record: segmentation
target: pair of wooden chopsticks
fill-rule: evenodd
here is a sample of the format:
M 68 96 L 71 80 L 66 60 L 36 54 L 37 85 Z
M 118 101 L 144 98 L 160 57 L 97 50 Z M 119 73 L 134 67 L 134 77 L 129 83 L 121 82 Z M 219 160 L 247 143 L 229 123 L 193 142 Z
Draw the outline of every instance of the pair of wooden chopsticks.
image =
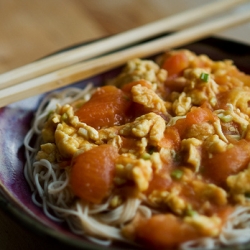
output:
M 174 47 L 182 46 L 186 44 L 200 39 L 226 28 L 243 23 L 250 20 L 250 13 L 231 13 L 230 15 L 180 31 L 168 36 L 163 37 L 156 39 L 115 52 L 111 53 L 110 52 L 161 34 L 168 31 L 177 30 L 190 24 L 232 8 L 238 6 L 244 2 L 250 2 L 246 0 L 221 0 L 218 2 L 214 2 L 156 22 L 104 39 L 90 44 L 43 59 L 0 75 L 0 107 L 4 106 L 22 99 L 68 85 L 119 66 L 131 59 L 137 57 L 147 57 Z

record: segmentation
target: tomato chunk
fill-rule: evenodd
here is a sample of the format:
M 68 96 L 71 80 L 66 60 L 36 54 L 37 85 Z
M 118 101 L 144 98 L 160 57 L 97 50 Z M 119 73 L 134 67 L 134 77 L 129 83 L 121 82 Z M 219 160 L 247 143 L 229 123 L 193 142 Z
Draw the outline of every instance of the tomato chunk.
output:
M 164 62 L 162 66 L 162 68 L 168 71 L 168 77 L 173 77 L 179 75 L 183 70 L 189 66 L 189 59 L 185 52 L 181 51 L 178 53 L 176 53 L 167 58 Z
M 250 143 L 245 140 L 241 140 L 236 143 L 235 143 L 233 147 L 227 149 L 225 152 L 214 154 L 212 158 L 208 158 L 203 164 L 204 168 L 204 175 L 210 179 L 215 183 L 218 185 L 223 185 L 229 175 L 235 174 L 242 170 L 246 168 L 250 160 Z
M 93 148 L 77 156 L 75 160 L 71 171 L 70 178 L 70 182 L 73 193 L 77 196 L 86 201 L 98 204 L 108 195 L 112 187 L 113 180 L 115 168 L 115 160 L 118 155 L 117 149 L 113 146 L 104 144 Z
M 207 108 L 197 107 L 193 107 L 191 110 L 191 112 L 187 113 L 186 120 L 187 126 L 190 126 L 194 124 L 197 124 L 205 122 L 213 122 L 215 121 L 215 117 L 212 112 L 212 111 Z
M 155 249 L 163 249 L 176 248 L 179 244 L 189 240 L 195 239 L 201 236 L 198 230 L 175 216 L 168 214 L 164 215 L 162 214 L 160 215 L 156 215 L 145 221 L 139 224 L 136 230 L 136 235 L 139 242 L 143 242 L 144 245 L 147 245 Z
M 75 112 L 75 115 L 78 116 L 80 121 L 85 123 L 97 129 L 104 127 L 117 125 L 121 125 L 125 123 L 127 115 L 127 112 L 131 104 L 130 97 L 127 93 L 113 86 L 105 86 L 98 89 L 93 95 L 90 100 L 83 105 L 80 109 Z
M 165 191 L 169 190 L 172 184 L 172 180 L 169 178 L 167 178 L 169 175 L 170 170 L 167 167 L 158 174 L 154 174 L 153 179 L 149 182 L 149 186 L 145 193 L 148 195 L 152 193 L 152 192 L 156 190 L 161 191 Z M 172 166 L 168 167 L 171 168 L 171 167 Z
M 177 120 L 176 124 L 173 126 L 176 127 L 181 137 L 182 137 L 185 135 L 186 129 L 195 124 L 198 124 L 206 122 L 214 122 L 216 118 L 210 109 L 209 109 L 205 107 L 192 107 L 191 111 L 187 113 L 186 118 L 181 119 Z
M 179 133 L 176 127 L 172 126 L 168 126 L 170 127 L 167 127 L 164 133 L 164 136 L 158 144 L 158 146 L 166 148 L 175 148 L 173 149 L 178 150 L 180 146 L 181 140 Z
M 220 85 L 224 85 L 230 83 L 231 86 L 233 84 L 234 87 L 241 87 L 243 83 L 246 86 L 250 86 L 250 75 L 246 74 L 238 69 L 234 67 L 230 68 L 232 69 L 227 70 L 226 74 L 224 75 L 220 75 L 215 77 L 215 81 Z M 233 81 L 236 79 L 237 79 L 237 81 Z M 230 76 L 230 78 L 227 77 Z M 238 81 L 240 80 L 241 82 Z

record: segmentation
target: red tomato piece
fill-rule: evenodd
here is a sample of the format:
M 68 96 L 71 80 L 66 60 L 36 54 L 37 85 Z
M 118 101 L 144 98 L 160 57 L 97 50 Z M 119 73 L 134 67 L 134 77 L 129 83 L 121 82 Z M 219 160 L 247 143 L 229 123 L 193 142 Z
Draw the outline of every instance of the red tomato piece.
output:
M 225 152 L 214 154 L 212 158 L 209 158 L 203 163 L 204 169 L 203 173 L 205 177 L 207 177 L 212 180 L 212 181 L 218 185 L 223 185 L 229 175 L 235 174 L 245 169 L 247 166 L 250 160 L 250 142 L 247 141 L 242 139 L 234 144 L 233 147 L 227 149 Z
M 164 62 L 162 66 L 162 68 L 168 71 L 168 77 L 173 77 L 179 75 L 183 70 L 189 66 L 189 59 L 185 52 L 181 51 L 178 53 L 176 53 L 167 58 Z
M 169 126 L 171 127 L 167 127 L 164 133 L 164 136 L 158 144 L 158 146 L 166 148 L 175 148 L 173 149 L 178 150 L 180 146 L 181 140 L 180 135 L 177 128 L 173 126 Z
M 156 215 L 145 221 L 139 224 L 136 230 L 136 237 L 139 242 L 143 242 L 144 245 L 147 245 L 155 249 L 177 249 L 178 245 L 186 241 L 195 239 L 201 236 L 197 229 L 188 224 L 184 222 L 180 219 L 173 215 L 169 214 L 164 214 L 166 215 L 160 214 L 162 215 Z
M 198 124 L 206 122 L 214 122 L 216 118 L 210 109 L 209 109 L 205 107 L 192 107 L 191 111 L 187 113 L 186 118 L 181 119 L 177 120 L 176 124 L 173 126 L 177 128 L 177 129 L 181 138 L 185 135 L 187 129 L 191 126 L 195 124 Z
M 93 148 L 81 154 L 75 158 L 70 175 L 70 183 L 74 194 L 84 200 L 90 202 L 98 204 L 107 196 L 112 188 L 115 168 L 115 161 L 118 156 L 118 151 L 114 146 L 105 144 Z
M 85 123 L 97 129 L 105 127 L 124 124 L 127 118 L 127 113 L 130 107 L 131 103 L 129 94 L 128 94 L 121 90 L 113 86 L 105 86 L 98 89 L 93 95 L 89 101 L 85 103 L 82 107 L 75 112 L 75 115 L 78 116 L 80 121 Z

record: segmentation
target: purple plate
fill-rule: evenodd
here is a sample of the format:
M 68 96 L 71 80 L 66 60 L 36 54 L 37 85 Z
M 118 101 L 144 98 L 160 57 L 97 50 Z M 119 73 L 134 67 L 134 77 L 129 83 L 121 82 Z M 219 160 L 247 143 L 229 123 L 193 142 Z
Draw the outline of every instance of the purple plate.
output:
M 66 245 L 72 249 L 92 249 L 94 250 L 106 248 L 71 233 L 66 224 L 62 223 L 56 223 L 45 216 L 41 209 L 34 204 L 31 199 L 31 191 L 24 177 L 23 171 L 25 160 L 23 143 L 24 137 L 29 129 L 32 120 L 33 114 L 36 109 L 38 104 L 44 95 L 39 95 L 10 105 L 0 109 L 0 208 L 24 227 L 29 229 L 31 236 L 34 232 L 39 237 L 44 237 L 46 241 L 50 242 L 58 247 Z M 232 59 L 239 68 L 246 73 L 250 74 L 250 46 L 231 41 L 215 38 L 208 38 L 184 47 L 198 54 L 206 54 L 214 60 L 228 59 Z M 86 80 L 73 85 L 82 86 L 91 81 L 97 85 L 101 84 L 102 80 L 112 77 L 117 70 L 115 70 Z M 124 245 L 111 245 L 106 249 L 130 249 L 132 248 Z M 250 249 L 250 244 L 244 246 L 240 246 L 240 249 Z

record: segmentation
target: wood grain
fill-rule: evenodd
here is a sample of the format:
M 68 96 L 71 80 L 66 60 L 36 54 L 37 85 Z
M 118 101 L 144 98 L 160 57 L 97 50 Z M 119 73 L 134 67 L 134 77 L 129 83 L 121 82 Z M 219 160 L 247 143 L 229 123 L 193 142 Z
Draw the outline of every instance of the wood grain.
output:
M 172 1 L 154 0 L 121 0 L 117 1 L 111 0 L 96 0 L 92 1 L 86 0 L 0 0 L 0 74 L 9 70 L 33 61 L 59 50 L 82 42 L 121 32 L 173 14 L 198 4 L 206 3 L 208 0 L 199 0 L 185 1 L 177 0 L 174 5 Z

